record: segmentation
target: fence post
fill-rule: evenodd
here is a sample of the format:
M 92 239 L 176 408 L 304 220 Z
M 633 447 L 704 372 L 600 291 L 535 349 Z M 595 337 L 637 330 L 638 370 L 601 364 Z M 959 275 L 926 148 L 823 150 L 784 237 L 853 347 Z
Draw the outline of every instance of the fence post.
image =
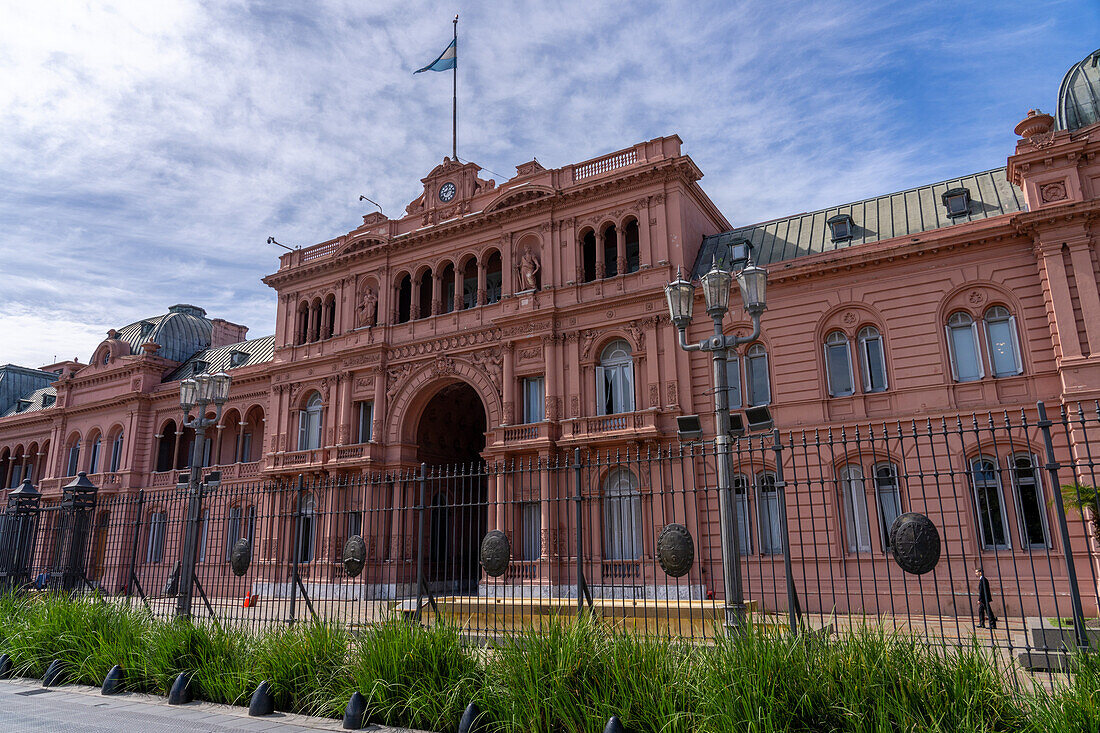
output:
M 287 624 L 294 625 L 296 618 L 296 609 L 297 591 L 299 579 L 298 569 L 301 540 L 302 500 L 304 489 L 304 480 L 303 475 L 299 474 L 296 486 L 294 518 L 294 541 L 291 551 L 291 565 L 290 594 Z
M 1067 577 L 1070 586 L 1071 606 L 1075 638 L 1078 647 L 1083 649 L 1089 646 L 1085 625 L 1082 601 L 1077 577 L 1061 488 L 1058 476 L 1058 469 L 1062 466 L 1056 461 L 1050 428 L 1053 422 L 1048 419 L 1044 401 L 1037 401 L 1037 407 L 1039 420 L 1037 424 L 1042 432 L 1046 455 L 1046 469 L 1049 475 L 1066 565 Z
M 424 567 L 424 515 L 426 499 L 426 463 L 422 462 L 420 466 L 419 481 L 418 523 L 417 546 L 417 592 L 415 612 L 415 617 L 417 624 L 421 624 L 421 605 L 425 588 Z
M 86 472 L 80 472 L 75 479 L 64 487 L 61 508 L 63 536 L 60 542 L 61 555 L 59 564 L 60 590 L 70 591 L 87 581 L 84 565 L 88 538 L 89 517 L 94 514 L 98 489 L 87 477 Z
M 579 448 L 574 448 L 575 512 L 577 549 L 576 553 L 577 609 L 578 620 L 583 612 L 583 606 L 585 598 L 589 593 L 584 571 L 583 508 L 582 473 L 582 466 L 580 458 L 581 452 Z M 589 601 L 591 606 L 591 597 Z
M 774 443 L 772 449 L 775 455 L 775 488 L 778 493 L 780 518 L 783 536 L 784 563 L 790 628 L 792 634 L 798 634 L 801 612 L 794 583 L 791 556 L 790 537 L 788 521 L 782 453 L 783 449 L 779 431 L 776 427 L 773 431 Z

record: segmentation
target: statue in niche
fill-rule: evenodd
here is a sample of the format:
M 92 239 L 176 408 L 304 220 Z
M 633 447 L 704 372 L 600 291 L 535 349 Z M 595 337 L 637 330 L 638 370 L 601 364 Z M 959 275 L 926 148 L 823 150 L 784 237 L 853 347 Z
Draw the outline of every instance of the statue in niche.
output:
M 377 296 L 372 288 L 367 287 L 363 293 L 361 302 L 358 308 L 358 327 L 370 327 L 376 324 L 378 301 Z
M 537 274 L 540 269 L 540 264 L 536 255 L 529 249 L 527 249 L 521 259 L 520 266 L 521 284 L 522 290 L 536 290 L 538 285 Z

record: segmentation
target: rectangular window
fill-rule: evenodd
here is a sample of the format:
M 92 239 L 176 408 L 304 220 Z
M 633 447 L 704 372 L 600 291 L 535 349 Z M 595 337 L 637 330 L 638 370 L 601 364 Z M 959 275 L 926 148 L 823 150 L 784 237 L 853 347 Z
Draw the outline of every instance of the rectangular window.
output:
M 357 403 L 358 407 L 357 413 L 358 421 L 357 439 L 358 443 L 369 443 L 372 439 L 373 401 L 363 401 Z
M 97 438 L 92 444 L 89 460 L 89 473 L 94 474 L 98 472 L 98 466 L 101 444 L 101 440 Z
M 854 381 L 852 377 L 850 354 L 846 338 L 835 343 L 826 343 L 825 348 L 826 363 L 829 388 L 831 396 L 848 396 L 854 394 Z
M 202 467 L 207 467 L 211 465 L 212 451 L 212 438 L 206 437 L 203 442 L 202 453 Z
M 539 559 L 541 555 L 541 504 L 537 502 L 527 502 L 522 505 L 523 549 L 523 561 L 534 561 Z
M 757 478 L 760 548 L 762 554 L 781 554 L 783 550 L 783 537 L 780 513 L 778 489 L 775 485 L 775 475 L 770 473 L 762 473 Z
M 1022 372 L 1016 344 L 1014 318 L 999 320 L 986 320 L 986 327 L 989 343 L 993 377 L 1013 376 Z
M 727 357 L 726 366 L 726 374 L 728 387 L 727 391 L 728 405 L 730 409 L 738 409 L 742 407 L 741 383 L 740 368 L 740 359 L 736 356 Z
M 762 349 L 754 353 L 751 349 L 746 358 L 746 379 L 748 387 L 748 401 L 750 406 L 758 406 L 770 404 L 770 383 L 768 371 L 768 361 L 767 354 Z
M 1043 549 L 1051 547 L 1041 479 L 1033 457 L 1026 454 L 1017 454 L 1011 458 L 1013 466 L 1012 478 L 1015 491 L 1021 540 L 1028 549 Z
M 956 380 L 962 382 L 980 380 L 983 376 L 974 325 L 951 326 L 948 329 L 948 334 Z
M 864 388 L 866 392 L 880 392 L 887 389 L 887 384 L 884 355 L 881 336 L 876 334 L 861 337 L 859 342 L 863 361 L 863 368 Z
M 890 529 L 898 516 L 902 513 L 899 482 L 897 467 L 891 463 L 884 463 L 875 465 L 875 482 L 877 502 L 880 518 L 880 535 L 884 551 L 890 548 L 889 539 Z
M 986 550 L 1006 549 L 1010 547 L 1007 528 L 1004 515 L 998 467 L 994 459 L 984 458 L 974 459 L 971 463 L 971 479 L 979 527 L 982 548 Z
M 733 480 L 733 487 L 735 492 L 739 551 L 742 557 L 749 555 L 752 551 L 751 524 L 749 520 L 748 481 L 744 475 L 736 475 Z
M 120 470 L 123 442 L 123 438 L 120 434 L 113 442 L 112 447 L 112 452 L 109 471 L 116 472 Z
M 862 469 L 858 466 L 846 466 L 841 469 L 841 484 L 844 507 L 844 514 L 849 552 L 869 552 L 871 548 L 866 494 Z
M 70 447 L 67 466 L 67 476 L 74 476 L 78 473 L 79 453 L 79 442 Z
M 226 541 L 225 558 L 226 562 L 230 561 L 233 546 L 241 536 L 241 525 L 242 511 L 240 506 L 230 507 L 226 530 Z
M 362 536 L 362 527 L 363 517 L 361 512 L 349 512 L 348 517 L 347 538 L 354 536 Z
M 530 377 L 523 379 L 523 418 L 526 423 L 536 423 L 544 420 L 544 377 Z
M 166 532 L 167 516 L 166 512 L 153 512 L 150 517 L 148 535 L 146 563 L 159 563 L 163 560 Z

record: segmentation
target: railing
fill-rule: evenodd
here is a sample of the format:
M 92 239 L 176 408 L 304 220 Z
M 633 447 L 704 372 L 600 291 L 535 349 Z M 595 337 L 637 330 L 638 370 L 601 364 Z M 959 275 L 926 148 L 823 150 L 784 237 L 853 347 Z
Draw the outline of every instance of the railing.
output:
M 504 432 L 504 440 L 509 443 L 514 442 L 535 439 L 539 437 L 539 431 L 537 425 L 532 424 L 515 427 L 506 428 Z
M 587 435 L 611 434 L 623 431 L 641 431 L 656 434 L 656 415 L 651 410 L 592 417 L 576 418 L 567 421 L 569 434 L 576 437 Z
M 336 460 L 342 460 L 357 459 L 363 457 L 367 446 L 364 444 L 358 444 L 349 446 L 338 446 L 336 449 Z
M 637 160 L 636 152 L 633 148 L 629 150 L 616 152 L 596 159 L 573 166 L 573 180 L 577 181 L 634 164 Z
M 539 561 L 513 561 L 509 566 L 504 577 L 506 581 L 534 581 L 539 579 Z
M 610 561 L 606 560 L 601 563 L 601 575 L 604 580 L 610 580 L 615 582 L 632 581 L 639 579 L 641 575 L 640 563 L 637 561 Z
M 338 250 L 340 244 L 339 240 L 334 240 L 326 242 L 301 250 L 301 262 L 306 263 L 330 256 Z

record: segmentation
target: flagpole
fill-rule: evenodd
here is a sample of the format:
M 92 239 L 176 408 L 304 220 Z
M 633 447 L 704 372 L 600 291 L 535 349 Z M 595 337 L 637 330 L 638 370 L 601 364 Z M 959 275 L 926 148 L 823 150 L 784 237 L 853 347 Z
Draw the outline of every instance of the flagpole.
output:
M 453 22 L 454 28 L 454 54 L 455 62 L 453 68 L 453 80 L 452 119 L 453 124 L 452 129 L 453 151 L 453 159 L 458 163 L 457 148 L 457 49 L 457 32 L 458 14 L 456 14 Z

